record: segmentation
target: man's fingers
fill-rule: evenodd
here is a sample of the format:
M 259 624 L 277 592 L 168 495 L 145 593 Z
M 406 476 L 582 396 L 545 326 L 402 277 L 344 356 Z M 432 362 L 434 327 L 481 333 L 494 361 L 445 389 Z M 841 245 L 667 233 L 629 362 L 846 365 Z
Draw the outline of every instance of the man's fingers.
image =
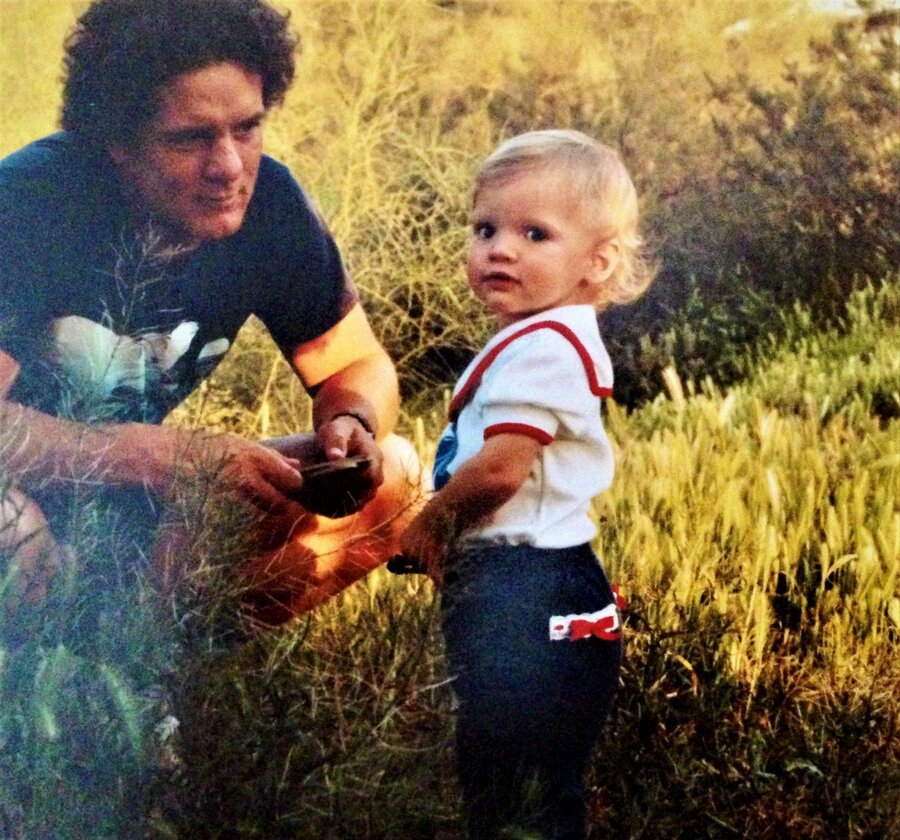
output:
M 290 504 L 290 496 L 296 494 L 303 487 L 303 479 L 298 468 L 300 463 L 295 459 L 282 455 L 273 449 L 235 436 L 228 436 L 220 439 L 224 451 L 222 458 L 224 466 L 220 476 L 224 486 L 264 511 L 277 510 Z
M 332 460 L 345 457 L 349 454 L 350 442 L 356 423 L 351 417 L 340 417 L 321 425 L 316 431 L 316 436 L 327 459 Z
M 331 420 L 321 425 L 316 431 L 316 435 L 327 458 L 332 459 L 355 455 L 365 455 L 369 450 L 378 448 L 371 431 L 355 414 L 339 414 Z
M 300 462 L 295 459 L 290 459 L 280 455 L 264 447 L 259 447 L 265 464 L 271 466 L 274 487 L 290 492 L 299 490 L 303 484 L 303 480 L 300 470 Z

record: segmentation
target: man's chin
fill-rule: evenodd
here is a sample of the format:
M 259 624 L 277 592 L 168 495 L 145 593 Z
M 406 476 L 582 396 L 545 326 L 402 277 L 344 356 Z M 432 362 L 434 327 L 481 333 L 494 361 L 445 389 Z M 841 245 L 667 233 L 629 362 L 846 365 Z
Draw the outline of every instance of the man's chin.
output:
M 195 244 L 199 245 L 205 242 L 229 237 L 238 232 L 244 221 L 245 212 L 243 211 L 220 215 L 204 220 L 192 226 L 189 233 Z

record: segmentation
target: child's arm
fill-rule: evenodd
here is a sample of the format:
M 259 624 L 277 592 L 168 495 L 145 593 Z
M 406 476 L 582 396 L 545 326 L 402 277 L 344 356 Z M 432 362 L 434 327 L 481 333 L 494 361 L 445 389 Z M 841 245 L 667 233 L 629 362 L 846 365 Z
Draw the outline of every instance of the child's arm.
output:
M 514 495 L 527 478 L 542 445 L 533 438 L 522 434 L 504 433 L 490 437 L 477 454 L 459 467 L 446 485 L 429 501 L 403 534 L 401 544 L 404 555 L 423 561 L 429 573 L 439 586 L 442 581 L 442 563 L 453 540 L 487 519 Z

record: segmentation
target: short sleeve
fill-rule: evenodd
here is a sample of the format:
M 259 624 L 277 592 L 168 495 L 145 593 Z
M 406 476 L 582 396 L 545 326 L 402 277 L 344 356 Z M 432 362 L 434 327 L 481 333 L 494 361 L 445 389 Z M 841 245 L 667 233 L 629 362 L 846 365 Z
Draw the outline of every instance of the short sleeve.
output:
M 542 330 L 514 341 L 500 353 L 486 372 L 476 397 L 482 416 L 486 438 L 498 431 L 509 430 L 531 435 L 546 444 L 561 434 L 578 437 L 597 418 L 598 398 L 591 378 L 597 376 L 597 368 L 589 355 L 579 351 L 569 338 L 552 330 Z
M 46 287 L 49 282 L 61 282 L 58 269 L 59 255 L 75 238 L 72 230 L 61 222 L 51 197 L 69 190 L 69 181 L 59 177 L 56 168 L 43 166 L 45 160 L 53 161 L 50 139 L 36 143 L 5 158 L 0 164 L 0 345 L 19 360 L 39 329 L 48 318 L 50 310 Z
M 254 312 L 263 322 L 279 346 L 288 350 L 319 337 L 341 321 L 358 301 L 358 295 L 346 272 L 337 246 L 323 219 L 286 167 L 266 157 L 261 168 L 253 204 L 247 218 L 245 240 L 246 271 L 253 275 L 245 279 L 245 287 L 253 290 Z

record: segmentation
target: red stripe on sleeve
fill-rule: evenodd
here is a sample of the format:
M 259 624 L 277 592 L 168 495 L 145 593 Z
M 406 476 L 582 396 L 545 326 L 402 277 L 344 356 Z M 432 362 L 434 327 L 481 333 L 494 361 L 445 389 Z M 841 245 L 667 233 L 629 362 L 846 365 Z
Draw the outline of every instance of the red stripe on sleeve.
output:
M 484 432 L 484 438 L 485 440 L 496 435 L 506 433 L 523 435 L 534 439 L 542 445 L 549 445 L 553 440 L 553 436 L 541 429 L 522 423 L 508 422 L 495 424 L 487 427 Z

